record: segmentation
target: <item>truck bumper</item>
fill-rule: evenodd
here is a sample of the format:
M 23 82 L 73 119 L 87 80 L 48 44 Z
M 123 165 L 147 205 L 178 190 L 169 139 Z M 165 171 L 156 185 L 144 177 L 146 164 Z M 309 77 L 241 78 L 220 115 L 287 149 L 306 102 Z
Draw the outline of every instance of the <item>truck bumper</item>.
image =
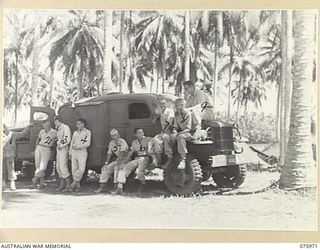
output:
M 211 167 L 213 168 L 227 166 L 231 166 L 243 164 L 250 162 L 245 155 L 241 154 L 231 154 L 229 155 L 221 155 L 211 156 Z

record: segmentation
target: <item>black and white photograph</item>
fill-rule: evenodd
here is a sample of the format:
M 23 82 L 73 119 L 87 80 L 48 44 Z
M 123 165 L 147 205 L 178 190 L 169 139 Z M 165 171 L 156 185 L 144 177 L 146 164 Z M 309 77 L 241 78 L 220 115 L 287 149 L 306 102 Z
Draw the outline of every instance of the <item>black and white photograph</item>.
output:
M 2 193 L 1 228 L 63 228 L 186 229 L 297 231 L 318 232 L 317 104 L 318 32 L 318 10 L 308 9 L 196 9 L 167 10 L 159 9 L 34 9 L 8 8 L 3 10 L 3 82 Z

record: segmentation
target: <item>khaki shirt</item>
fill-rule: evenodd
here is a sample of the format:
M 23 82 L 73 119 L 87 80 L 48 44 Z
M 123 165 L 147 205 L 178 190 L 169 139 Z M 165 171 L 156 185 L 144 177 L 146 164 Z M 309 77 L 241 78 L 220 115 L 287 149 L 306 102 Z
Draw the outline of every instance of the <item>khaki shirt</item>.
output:
M 162 132 L 166 132 L 170 129 L 173 124 L 174 118 L 174 111 L 172 109 L 168 108 L 167 108 L 162 112 L 161 112 L 160 116 L 160 120 L 162 131 Z
M 39 134 L 38 135 L 39 140 L 38 144 L 42 146 L 48 147 L 52 147 L 55 142 L 57 138 L 57 131 L 55 129 L 51 128 L 50 129 L 47 133 L 45 130 L 45 129 L 40 130 Z
M 19 132 L 9 132 L 9 134 L 7 135 L 3 134 L 3 158 L 14 158 L 16 155 L 16 140 L 22 138 L 26 136 L 29 131 L 29 127 L 26 127 L 23 131 Z
M 141 142 L 137 139 L 133 140 L 131 146 L 131 150 L 138 156 L 146 156 L 148 153 L 148 145 L 149 141 L 153 138 L 148 137 L 144 137 Z
M 127 152 L 128 150 L 128 145 L 126 141 L 124 139 L 120 138 L 119 139 L 116 143 L 114 140 L 112 140 L 110 141 L 107 154 L 112 154 L 118 158 L 121 151 L 122 152 Z
M 81 149 L 87 149 L 91 144 L 91 131 L 85 128 L 84 129 L 80 131 L 81 130 L 76 130 L 73 134 L 71 144 L 70 143 L 71 147 L 70 150 L 72 150 L 73 146 L 75 146 Z
M 191 130 L 192 126 L 192 117 L 191 112 L 187 111 L 183 111 L 182 113 L 176 112 L 175 111 L 174 118 L 174 127 L 178 132 L 183 131 L 187 129 Z
M 62 148 L 63 147 L 68 146 L 70 144 L 71 140 L 71 131 L 69 127 L 65 124 L 61 124 L 61 125 L 58 129 L 57 133 L 58 145 L 60 144 Z
M 186 108 L 192 107 L 197 105 L 199 104 L 206 103 L 204 102 L 210 103 L 209 98 L 205 92 L 199 89 L 195 89 L 195 91 L 193 95 L 189 95 L 186 99 Z

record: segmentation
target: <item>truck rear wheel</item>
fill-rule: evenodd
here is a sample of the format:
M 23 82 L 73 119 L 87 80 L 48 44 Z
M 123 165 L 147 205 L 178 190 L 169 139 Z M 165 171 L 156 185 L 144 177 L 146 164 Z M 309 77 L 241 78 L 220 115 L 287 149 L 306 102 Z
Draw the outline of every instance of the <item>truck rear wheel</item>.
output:
M 170 166 L 164 172 L 164 182 L 167 189 L 171 192 L 175 194 L 188 196 L 199 192 L 201 187 L 202 177 L 202 170 L 200 164 L 197 159 L 190 155 L 188 155 L 186 161 L 186 168 L 183 170 L 176 169 L 180 161 L 180 157 L 176 156 L 174 157 Z
M 246 173 L 247 169 L 245 163 L 240 165 L 231 166 L 225 167 L 227 171 L 223 172 L 215 173 L 212 175 L 213 179 L 218 186 L 224 188 L 237 188 L 244 182 L 246 175 Z

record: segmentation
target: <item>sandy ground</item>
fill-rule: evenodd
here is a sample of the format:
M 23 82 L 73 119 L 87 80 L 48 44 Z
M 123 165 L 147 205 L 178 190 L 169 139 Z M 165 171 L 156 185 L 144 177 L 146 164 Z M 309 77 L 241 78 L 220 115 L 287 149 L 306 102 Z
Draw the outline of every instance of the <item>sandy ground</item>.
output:
M 203 191 L 201 195 L 187 198 L 171 196 L 165 192 L 162 182 L 149 181 L 150 192 L 146 193 L 144 197 L 137 197 L 134 191 L 136 187 L 134 183 L 127 187 L 127 196 L 114 196 L 107 193 L 96 195 L 91 192 L 97 188 L 97 182 L 91 180 L 83 188 L 81 192 L 76 194 L 54 194 L 55 185 L 54 179 L 47 181 L 47 186 L 43 191 L 27 189 L 28 181 L 18 181 L 18 190 L 14 192 L 8 191 L 3 191 L 2 218 L 2 226 L 6 228 L 12 227 L 17 228 L 49 228 L 53 227 L 64 228 L 146 228 L 195 228 L 269 230 L 305 230 L 310 231 L 317 230 L 317 199 L 315 190 L 306 192 L 285 192 L 278 189 L 270 189 L 265 192 L 253 194 L 243 194 L 251 191 L 260 190 L 279 178 L 279 173 L 259 172 L 249 172 L 245 182 L 240 189 L 234 191 L 217 189 L 213 183 L 208 182 L 203 185 Z

